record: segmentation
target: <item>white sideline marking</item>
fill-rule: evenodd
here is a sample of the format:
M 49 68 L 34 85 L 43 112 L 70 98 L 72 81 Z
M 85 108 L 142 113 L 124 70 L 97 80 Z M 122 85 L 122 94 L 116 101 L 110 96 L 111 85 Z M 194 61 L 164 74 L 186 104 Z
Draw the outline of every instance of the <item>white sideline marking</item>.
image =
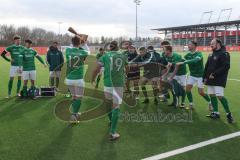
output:
M 240 82 L 240 80 L 238 79 L 228 79 L 228 80 Z
M 238 137 L 240 136 L 240 131 L 238 132 L 237 132 L 230 134 L 215 138 L 205 141 L 195 144 L 178 149 L 171 151 L 167 152 L 157 155 L 148 158 L 142 159 L 145 160 L 159 160 L 170 157 L 183 153 L 190 151 L 207 146 L 213 144 L 227 140 Z

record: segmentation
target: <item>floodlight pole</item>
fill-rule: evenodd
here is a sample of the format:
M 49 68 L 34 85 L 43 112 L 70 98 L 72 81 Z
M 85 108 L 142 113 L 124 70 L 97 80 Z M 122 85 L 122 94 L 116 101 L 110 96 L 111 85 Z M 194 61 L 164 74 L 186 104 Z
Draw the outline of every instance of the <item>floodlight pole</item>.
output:
M 61 30 L 60 29 L 62 22 L 58 22 L 59 28 L 58 34 L 60 35 Z
M 138 6 L 139 6 L 141 1 L 139 0 L 134 0 L 134 2 L 136 5 L 136 38 L 135 38 L 137 42 L 138 38 Z

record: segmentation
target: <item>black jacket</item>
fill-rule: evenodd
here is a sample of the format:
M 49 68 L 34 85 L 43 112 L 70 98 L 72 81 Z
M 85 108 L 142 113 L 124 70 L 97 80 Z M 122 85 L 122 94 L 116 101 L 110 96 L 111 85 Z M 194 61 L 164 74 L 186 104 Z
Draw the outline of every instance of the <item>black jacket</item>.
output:
M 52 46 L 51 45 L 47 54 L 47 61 L 49 65 L 49 70 L 52 71 L 61 71 L 61 67 L 62 67 L 64 62 L 64 58 L 62 52 L 60 51 L 56 48 Z
M 205 68 L 203 77 L 203 81 L 204 81 L 206 85 L 213 86 L 220 86 L 225 88 L 226 86 L 228 74 L 230 67 L 230 56 L 229 54 L 224 47 L 222 49 L 215 51 L 213 51 L 213 53 L 209 55 Z M 214 79 L 209 79 L 209 76 L 212 74 L 214 77 Z

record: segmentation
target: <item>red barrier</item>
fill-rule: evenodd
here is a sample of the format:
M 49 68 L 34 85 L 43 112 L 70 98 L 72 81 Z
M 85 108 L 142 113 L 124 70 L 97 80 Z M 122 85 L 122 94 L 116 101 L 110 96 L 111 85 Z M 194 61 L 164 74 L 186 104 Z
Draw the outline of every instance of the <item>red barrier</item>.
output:
M 34 47 L 32 48 L 38 52 L 38 54 L 42 55 L 45 55 L 47 53 L 48 47 Z M 0 47 L 0 52 L 4 51 L 5 49 L 5 47 Z

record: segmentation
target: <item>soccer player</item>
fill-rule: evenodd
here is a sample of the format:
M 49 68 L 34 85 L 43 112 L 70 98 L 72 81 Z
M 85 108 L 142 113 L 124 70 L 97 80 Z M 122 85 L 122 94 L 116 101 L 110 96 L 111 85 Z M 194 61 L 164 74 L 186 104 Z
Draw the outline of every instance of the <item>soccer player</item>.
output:
M 158 82 L 160 78 L 159 78 L 161 74 L 162 59 L 159 53 L 156 52 L 152 46 L 150 46 L 149 48 L 148 46 L 148 51 L 145 47 L 141 47 L 139 50 L 140 55 L 137 57 L 132 61 L 131 60 L 130 66 L 144 67 L 144 74 L 142 78 L 141 79 L 142 92 L 143 92 L 145 98 L 146 99 L 142 102 L 146 104 L 149 103 L 149 100 L 146 88 L 146 84 L 150 81 L 152 84 L 154 99 L 154 103 L 157 105 L 159 102 L 159 93 Z
M 84 87 L 85 83 L 83 78 L 84 76 L 84 62 L 89 53 L 90 52 L 81 48 L 80 49 L 81 42 L 81 38 L 78 36 L 76 36 L 72 38 L 72 42 L 73 48 L 67 48 L 66 51 L 67 72 L 65 82 L 72 96 L 72 114 L 70 118 L 70 123 L 78 123 L 79 121 L 79 112 L 82 102 L 82 98 L 84 94 Z
M 174 89 L 173 98 L 173 104 L 169 105 L 177 107 L 179 104 L 178 98 L 181 97 L 181 103 L 180 107 L 183 108 L 185 107 L 185 98 L 186 96 L 185 89 L 184 89 L 186 85 L 186 76 L 187 72 L 186 69 L 186 65 L 179 66 L 179 68 L 176 64 L 179 62 L 182 62 L 183 59 L 182 59 L 181 55 L 178 54 L 174 52 L 173 51 L 171 46 L 165 46 L 165 59 L 168 63 L 168 71 L 162 75 L 163 82 L 164 81 L 169 82 L 172 86 L 173 91 Z
M 24 98 L 26 98 L 28 93 L 27 92 L 27 88 L 28 80 L 32 81 L 31 82 L 31 89 L 30 87 L 31 93 L 34 93 L 35 90 L 36 71 L 35 62 L 35 56 L 46 68 L 46 65 L 42 58 L 40 57 L 36 51 L 31 48 L 32 44 L 32 41 L 30 39 L 26 39 L 28 40 L 25 40 L 25 46 L 26 48 L 22 51 L 23 59 L 22 63 L 23 65 L 23 77 L 24 83 L 22 93 Z M 32 96 L 34 99 L 35 97 L 35 95 L 33 94 L 34 95 L 29 95 Z
M 167 102 L 167 99 L 171 98 L 170 97 L 168 90 L 169 89 L 171 89 L 171 92 L 174 98 L 174 94 L 169 83 L 164 81 L 160 78 L 160 88 L 162 95 L 159 97 L 162 97 L 161 101 L 163 102 Z M 161 43 L 161 47 L 163 50 L 162 54 L 161 55 L 163 58 L 163 64 L 168 64 L 168 62 L 167 62 L 165 57 L 166 55 L 164 50 L 166 49 L 163 47 L 167 46 L 171 46 L 170 42 L 165 40 L 166 41 L 162 41 Z M 162 68 L 162 75 L 167 72 L 167 68 L 165 67 L 166 68 Z
M 104 67 L 102 67 L 100 72 L 99 73 L 97 77 L 96 84 L 95 88 L 98 88 L 100 80 L 101 80 L 101 77 L 104 70 Z M 99 63 L 99 59 L 103 56 L 105 52 L 103 48 L 100 48 L 99 51 L 100 52 L 96 55 L 97 63 Z
M 49 51 L 47 53 L 47 57 L 46 55 L 47 62 L 49 66 L 50 76 L 49 80 L 50 84 L 51 87 L 55 86 L 57 89 L 59 86 L 60 76 L 62 65 L 63 67 L 64 60 L 62 52 L 58 49 L 58 42 L 53 42 L 53 44 L 49 47 Z
M 125 81 L 125 67 L 127 64 L 127 57 L 119 51 L 118 43 L 116 41 L 112 41 L 110 44 L 110 51 L 105 53 L 99 60 L 99 62 L 96 68 L 93 73 L 92 80 L 92 84 L 93 84 L 97 75 L 100 71 L 102 66 L 103 68 L 104 66 L 104 90 L 106 101 L 108 101 L 107 104 L 112 105 L 112 109 L 110 113 L 108 115 L 110 122 L 110 140 L 115 141 L 113 140 L 117 140 L 120 136 L 116 131 L 118 121 L 120 113 L 120 105 L 122 104 L 122 100 Z
M 20 45 L 21 41 L 21 40 L 20 36 L 14 36 L 13 41 L 14 39 L 14 44 L 6 48 L 1 54 L 1 55 L 6 61 L 11 62 L 10 73 L 10 78 L 8 84 L 8 96 L 5 98 L 9 98 L 11 97 L 11 93 L 14 79 L 15 76 L 18 76 L 17 89 L 17 96 L 20 96 L 21 83 L 22 71 L 22 56 L 21 52 L 23 51 L 24 47 L 25 46 Z M 11 59 L 10 59 L 6 56 L 7 52 L 9 52 L 11 57 Z
M 229 123 L 233 123 L 233 118 L 229 108 L 229 105 L 226 97 L 224 97 L 224 89 L 226 86 L 228 74 L 230 67 L 230 56 L 225 47 L 219 39 L 213 39 L 211 42 L 212 54 L 209 55 L 205 68 L 203 76 L 203 80 L 206 85 L 207 85 L 208 89 L 208 93 L 210 96 L 213 107 L 213 111 L 210 115 L 206 115 L 212 119 L 216 119 L 220 118 L 220 114 L 218 110 L 218 98 L 224 108 L 226 113 L 227 113 L 227 119 Z
M 187 80 L 187 85 L 186 89 L 187 97 L 189 101 L 189 108 L 192 109 L 193 109 L 193 98 L 192 93 L 191 91 L 194 85 L 197 84 L 198 90 L 199 95 L 200 95 L 208 102 L 210 112 L 212 109 L 212 107 L 210 99 L 208 95 L 206 93 L 205 95 L 204 88 L 203 80 L 202 78 L 204 70 L 203 57 L 201 52 L 197 51 L 197 42 L 193 41 L 191 41 L 188 45 L 189 50 L 190 52 L 184 56 L 185 61 L 177 63 L 177 65 L 188 64 L 190 73 L 190 75 Z
M 132 92 L 130 88 L 130 82 L 133 82 L 134 88 L 133 97 L 134 95 L 135 99 L 139 99 L 139 87 L 140 73 L 140 69 L 137 67 L 129 67 L 128 74 L 127 72 L 126 88 L 126 93 L 130 93 Z M 128 49 L 125 53 L 128 58 L 128 62 L 130 62 L 135 59 L 138 55 L 138 54 L 135 47 L 133 45 L 129 45 L 128 48 Z

